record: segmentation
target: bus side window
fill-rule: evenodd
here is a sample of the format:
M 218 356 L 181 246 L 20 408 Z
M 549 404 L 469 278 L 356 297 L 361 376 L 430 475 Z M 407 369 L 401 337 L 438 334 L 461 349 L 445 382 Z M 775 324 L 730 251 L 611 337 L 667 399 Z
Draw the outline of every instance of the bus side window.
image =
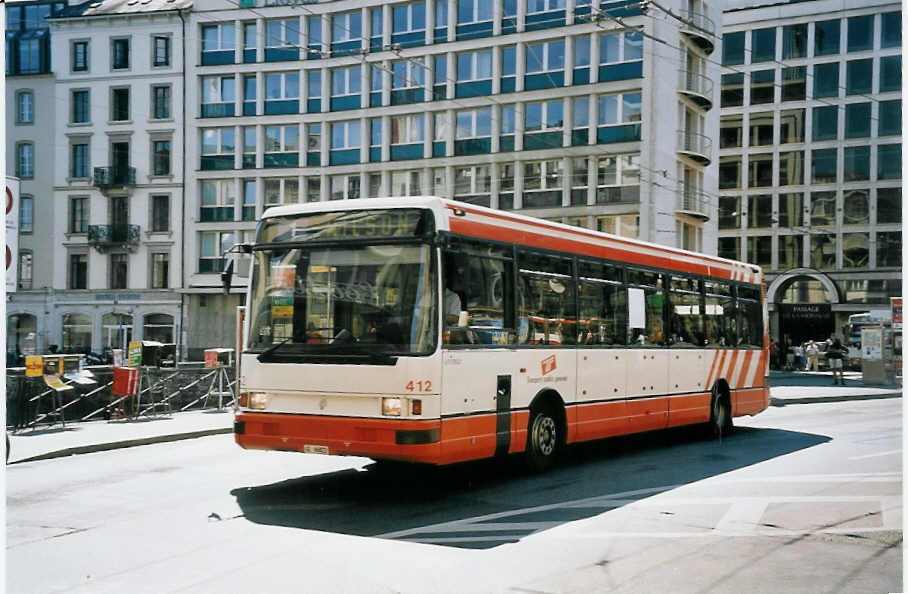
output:
M 578 293 L 580 310 L 579 314 L 577 343 L 583 345 L 625 345 L 627 336 L 627 316 L 628 312 L 627 295 L 621 283 L 623 275 L 621 269 L 613 266 L 580 260 L 578 264 Z
M 576 317 L 574 295 L 575 286 L 571 260 L 530 252 L 520 252 L 519 257 L 519 293 L 520 343 L 552 345 L 572 344 L 576 343 Z
M 629 314 L 628 331 L 628 344 L 632 346 L 662 346 L 664 339 L 664 316 L 663 311 L 664 295 L 662 287 L 662 277 L 657 273 L 642 270 L 628 269 L 628 284 L 637 286 L 628 288 L 628 310 Z

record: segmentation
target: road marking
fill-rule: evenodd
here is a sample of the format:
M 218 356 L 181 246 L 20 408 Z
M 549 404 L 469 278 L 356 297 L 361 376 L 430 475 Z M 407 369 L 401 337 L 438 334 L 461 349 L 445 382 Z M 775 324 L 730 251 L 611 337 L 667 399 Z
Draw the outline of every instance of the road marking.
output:
M 902 451 L 902 449 L 897 449 L 884 452 L 869 454 L 858 456 L 850 457 L 849 460 L 858 460 L 876 457 L 880 457 L 895 454 L 900 454 Z
M 739 533 L 743 531 L 752 532 L 756 530 L 764 513 L 769 505 L 769 500 L 759 500 L 739 502 L 731 504 L 727 512 L 713 528 L 713 532 L 718 532 L 723 533 L 730 532 Z

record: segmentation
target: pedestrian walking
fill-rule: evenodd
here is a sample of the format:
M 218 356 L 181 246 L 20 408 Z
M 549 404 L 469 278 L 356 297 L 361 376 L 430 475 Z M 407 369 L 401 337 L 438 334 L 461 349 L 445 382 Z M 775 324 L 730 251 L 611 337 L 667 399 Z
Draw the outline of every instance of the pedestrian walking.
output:
M 813 340 L 810 340 L 805 347 L 805 352 L 808 362 L 808 370 L 816 372 L 819 366 L 818 362 L 819 356 L 819 350 L 816 344 Z
M 833 373 L 834 384 L 839 384 L 844 385 L 843 370 L 843 360 L 849 350 L 839 341 L 838 337 L 832 338 L 832 344 L 826 348 L 827 360 Z
M 771 341 L 769 349 L 770 351 L 770 369 L 778 369 L 779 367 L 778 354 L 779 356 L 779 347 L 776 341 Z
M 800 345 L 796 345 L 793 347 L 794 359 L 794 365 L 795 369 L 801 371 L 805 370 L 806 366 L 806 360 L 804 354 L 804 348 Z

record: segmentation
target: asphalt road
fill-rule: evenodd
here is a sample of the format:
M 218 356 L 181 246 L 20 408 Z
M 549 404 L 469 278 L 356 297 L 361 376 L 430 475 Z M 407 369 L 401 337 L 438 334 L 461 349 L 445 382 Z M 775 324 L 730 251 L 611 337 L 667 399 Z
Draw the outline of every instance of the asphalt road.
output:
M 370 460 L 239 450 L 226 435 L 20 464 L 7 468 L 7 591 L 203 592 L 266 591 L 331 592 L 902 592 L 902 401 L 892 399 L 788 406 L 737 421 L 738 431 L 721 441 L 703 441 L 696 431 L 682 430 L 603 441 L 572 448 L 559 467 L 544 475 L 527 475 L 515 463 L 493 462 L 438 469 L 374 465 Z

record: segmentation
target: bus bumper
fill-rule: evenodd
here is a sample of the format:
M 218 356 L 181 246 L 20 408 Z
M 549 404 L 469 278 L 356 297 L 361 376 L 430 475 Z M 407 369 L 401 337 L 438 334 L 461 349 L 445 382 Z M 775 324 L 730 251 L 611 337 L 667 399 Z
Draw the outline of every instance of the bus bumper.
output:
M 374 458 L 436 464 L 441 463 L 440 420 L 403 420 L 278 414 L 238 412 L 235 417 L 234 429 L 235 443 L 246 449 L 254 449 L 362 456 Z

